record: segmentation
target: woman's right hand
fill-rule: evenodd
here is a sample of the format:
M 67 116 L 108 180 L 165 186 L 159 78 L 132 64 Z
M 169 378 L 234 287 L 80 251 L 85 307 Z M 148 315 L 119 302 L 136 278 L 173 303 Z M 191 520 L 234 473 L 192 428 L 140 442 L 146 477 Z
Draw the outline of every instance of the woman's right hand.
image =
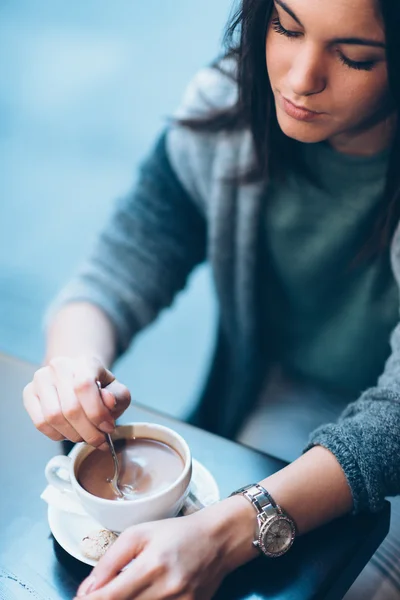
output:
M 111 433 L 115 426 L 115 421 L 128 407 L 131 399 L 129 390 L 115 379 L 114 375 L 95 357 L 82 356 L 78 358 L 59 357 L 51 359 L 49 364 L 36 371 L 32 381 L 24 388 L 23 395 L 24 405 L 36 428 L 52 440 L 57 441 L 68 439 L 74 442 L 84 441 L 93 446 L 106 448 L 104 433 Z M 101 392 L 97 382 L 101 384 Z

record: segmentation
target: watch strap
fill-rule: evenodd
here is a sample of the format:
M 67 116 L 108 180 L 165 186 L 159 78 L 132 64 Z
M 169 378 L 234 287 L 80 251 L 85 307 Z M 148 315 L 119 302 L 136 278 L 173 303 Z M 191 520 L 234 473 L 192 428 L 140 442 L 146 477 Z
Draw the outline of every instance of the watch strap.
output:
M 234 492 L 231 495 L 241 494 L 246 496 L 246 497 L 253 506 L 258 514 L 268 518 L 274 516 L 278 513 L 282 513 L 281 508 L 275 502 L 269 493 L 260 484 L 256 483 L 245 486 Z

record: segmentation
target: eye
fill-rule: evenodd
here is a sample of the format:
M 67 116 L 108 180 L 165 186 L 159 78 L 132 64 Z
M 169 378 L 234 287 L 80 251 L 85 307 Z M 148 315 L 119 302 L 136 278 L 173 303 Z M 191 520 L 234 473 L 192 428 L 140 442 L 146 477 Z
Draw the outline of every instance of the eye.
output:
M 276 32 L 289 38 L 296 38 L 302 35 L 302 33 L 288 30 L 283 27 L 278 17 L 276 17 L 271 21 L 272 27 Z
M 340 52 L 338 52 L 339 58 L 342 63 L 348 67 L 352 69 L 357 70 L 371 71 L 375 65 L 375 61 L 354 61 L 348 58 Z

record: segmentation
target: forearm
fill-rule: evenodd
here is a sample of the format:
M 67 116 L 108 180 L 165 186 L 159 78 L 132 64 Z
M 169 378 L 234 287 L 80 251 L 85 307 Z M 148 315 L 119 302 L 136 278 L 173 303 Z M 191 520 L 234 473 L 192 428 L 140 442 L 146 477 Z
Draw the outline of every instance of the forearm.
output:
M 352 507 L 352 495 L 344 473 L 335 456 L 328 450 L 320 446 L 316 446 L 292 463 L 261 482 L 275 500 L 294 520 L 300 535 L 351 511 Z
M 278 504 L 292 517 L 296 524 L 298 535 L 303 534 L 351 511 L 352 507 L 352 495 L 345 476 L 341 467 L 333 454 L 321 446 L 316 446 L 288 466 L 259 482 L 271 495 Z M 240 495 L 226 499 L 213 507 L 213 512 L 216 536 L 222 544 L 228 565 L 235 568 L 257 556 L 258 552 L 252 545 L 256 529 L 256 512 L 247 499 Z
M 116 351 L 116 343 L 113 325 L 104 312 L 96 306 L 86 302 L 77 302 L 65 305 L 54 317 L 47 333 L 46 352 L 44 361 L 46 365 L 53 357 L 60 356 L 75 357 L 83 355 L 97 356 L 105 366 L 110 367 L 115 357 Z

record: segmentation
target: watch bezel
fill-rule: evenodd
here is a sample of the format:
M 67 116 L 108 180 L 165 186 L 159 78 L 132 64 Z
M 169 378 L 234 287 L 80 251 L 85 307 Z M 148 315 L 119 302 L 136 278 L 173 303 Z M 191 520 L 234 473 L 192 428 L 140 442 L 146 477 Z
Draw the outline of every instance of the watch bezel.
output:
M 290 549 L 293 544 L 296 534 L 296 529 L 293 521 L 287 516 L 283 514 L 277 514 L 266 521 L 260 525 L 258 537 L 258 545 L 261 551 L 267 556 L 273 558 L 281 556 L 285 554 Z M 264 540 L 272 524 L 276 522 L 276 521 L 284 520 L 290 525 L 291 529 L 291 537 L 289 545 L 282 551 L 273 553 L 267 550 Z

